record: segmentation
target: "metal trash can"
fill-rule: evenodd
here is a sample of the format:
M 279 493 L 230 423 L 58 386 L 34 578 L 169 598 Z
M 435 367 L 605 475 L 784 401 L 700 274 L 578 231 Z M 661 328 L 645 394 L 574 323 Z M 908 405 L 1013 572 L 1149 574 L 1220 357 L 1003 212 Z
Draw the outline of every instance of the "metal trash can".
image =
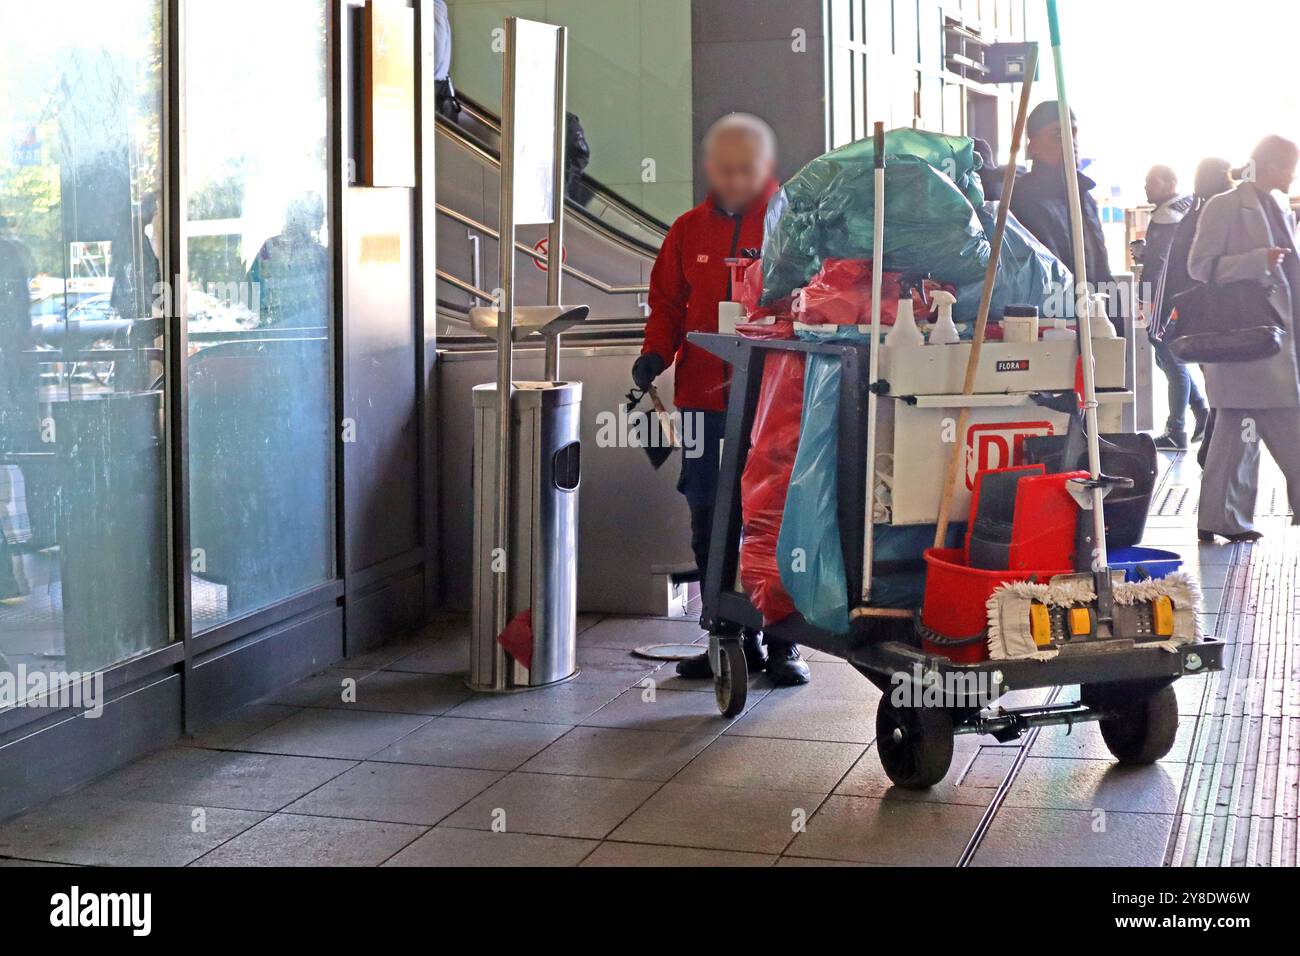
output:
M 510 535 L 508 562 L 510 588 L 509 617 L 531 609 L 532 645 L 529 664 L 511 657 L 499 644 L 493 618 L 493 576 L 500 563 L 493 554 L 496 500 L 495 467 L 498 410 L 495 383 L 473 388 L 475 423 L 474 466 L 474 562 L 470 684 L 477 689 L 502 691 L 541 687 L 568 679 L 576 674 L 576 581 L 578 488 L 580 481 L 580 430 L 581 382 L 516 382 L 512 405 Z

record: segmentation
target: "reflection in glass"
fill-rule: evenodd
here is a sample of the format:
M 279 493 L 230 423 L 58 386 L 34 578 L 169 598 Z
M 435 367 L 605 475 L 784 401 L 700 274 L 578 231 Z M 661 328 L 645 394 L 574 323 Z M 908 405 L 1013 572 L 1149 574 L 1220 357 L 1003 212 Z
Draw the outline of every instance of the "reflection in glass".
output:
M 329 580 L 333 576 L 330 282 L 325 197 L 328 193 L 325 0 L 202 0 L 188 4 L 186 21 L 188 241 L 189 415 L 192 599 L 196 632 Z
M 95 671 L 168 642 L 166 502 L 160 327 L 153 321 L 161 231 L 155 194 L 160 184 L 161 44 L 158 0 L 47 0 L 39 4 L 6 4 L 0 39 L 0 670 L 9 675 Z

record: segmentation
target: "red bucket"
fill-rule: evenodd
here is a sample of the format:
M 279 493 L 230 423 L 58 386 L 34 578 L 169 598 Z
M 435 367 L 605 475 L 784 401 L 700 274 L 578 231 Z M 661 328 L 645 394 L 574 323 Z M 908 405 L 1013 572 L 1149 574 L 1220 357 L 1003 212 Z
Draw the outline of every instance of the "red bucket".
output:
M 942 643 L 923 638 L 923 649 L 928 653 L 942 655 L 959 664 L 976 663 L 989 659 L 985 631 L 987 624 L 987 601 L 1000 585 L 1007 582 L 1035 579 L 1045 582 L 1055 575 L 1069 572 L 1069 568 L 1049 570 L 984 570 L 966 566 L 963 548 L 929 548 L 923 554 L 928 568 L 921 622 L 925 627 L 946 640 Z

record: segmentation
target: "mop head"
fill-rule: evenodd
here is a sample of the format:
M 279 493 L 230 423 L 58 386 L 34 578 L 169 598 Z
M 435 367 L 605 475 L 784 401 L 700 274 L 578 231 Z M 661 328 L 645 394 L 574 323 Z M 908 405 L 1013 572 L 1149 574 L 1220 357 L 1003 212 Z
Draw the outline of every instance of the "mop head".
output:
M 1035 642 L 1031 622 L 1035 603 L 1049 611 L 1043 617 L 1058 621 L 1070 608 L 1084 608 L 1096 603 L 1092 574 L 1069 574 L 1056 576 L 1047 584 L 1023 581 L 1003 583 L 987 601 L 989 657 L 994 660 L 1019 659 L 1049 660 L 1060 654 L 1059 646 L 1064 640 L 1059 626 L 1053 625 L 1050 639 Z M 1116 638 L 1130 638 L 1143 646 L 1172 650 L 1178 646 L 1195 640 L 1199 635 L 1198 610 L 1201 594 L 1195 579 L 1181 571 L 1159 578 L 1125 583 L 1122 571 L 1112 571 Z M 1152 602 L 1163 597 L 1168 598 L 1172 606 L 1172 628 L 1169 634 L 1157 635 L 1150 626 Z

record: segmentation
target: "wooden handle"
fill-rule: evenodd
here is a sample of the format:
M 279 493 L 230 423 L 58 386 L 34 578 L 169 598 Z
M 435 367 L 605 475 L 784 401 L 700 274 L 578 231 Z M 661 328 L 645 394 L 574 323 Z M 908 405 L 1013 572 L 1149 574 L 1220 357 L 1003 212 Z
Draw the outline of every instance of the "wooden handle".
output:
M 1016 166 L 1027 118 L 1029 98 L 1037 67 L 1037 46 L 1033 45 L 1028 52 L 1008 162 L 1004 170 L 1002 195 L 999 203 L 987 266 L 963 386 L 963 396 L 973 395 L 980 356 L 988 321 L 988 317 L 1016 174 Z M 933 547 L 944 547 L 958 474 L 962 462 L 966 431 L 970 416 L 969 406 L 963 406 L 959 412 L 953 446 L 946 469 Z

